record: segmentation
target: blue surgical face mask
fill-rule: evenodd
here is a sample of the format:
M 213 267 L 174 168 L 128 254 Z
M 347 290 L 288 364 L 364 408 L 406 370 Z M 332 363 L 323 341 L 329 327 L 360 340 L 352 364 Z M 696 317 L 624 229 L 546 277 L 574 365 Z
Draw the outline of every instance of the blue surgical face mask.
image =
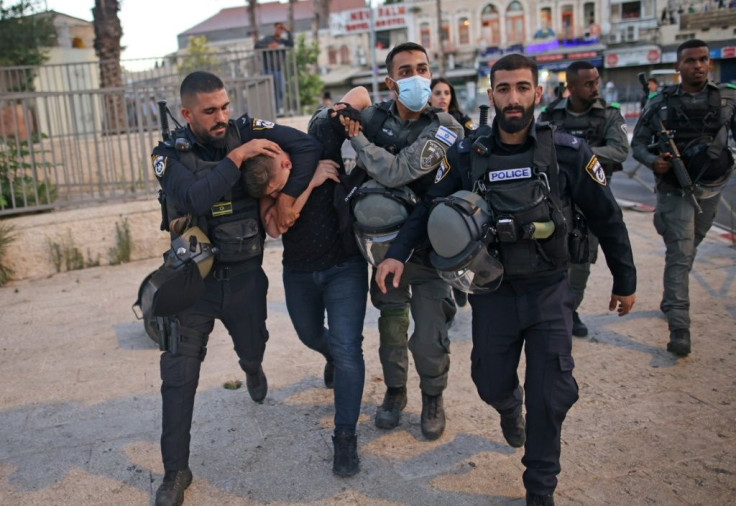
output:
M 398 99 L 405 107 L 414 112 L 419 112 L 427 106 L 431 93 L 430 80 L 420 76 L 416 75 L 411 77 L 405 78 L 398 81 L 392 79 L 399 87 Z

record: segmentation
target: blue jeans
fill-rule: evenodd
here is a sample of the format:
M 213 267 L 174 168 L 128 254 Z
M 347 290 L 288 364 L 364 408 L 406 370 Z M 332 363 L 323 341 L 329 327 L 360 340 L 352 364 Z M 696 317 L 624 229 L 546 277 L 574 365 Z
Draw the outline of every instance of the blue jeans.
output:
M 282 104 L 284 96 L 284 87 L 283 74 L 281 70 L 268 70 L 265 72 L 269 75 L 273 76 L 274 90 L 274 94 L 276 113 L 279 114 Z
M 321 271 L 302 271 L 284 268 L 283 273 L 287 310 L 300 340 L 308 347 L 322 354 L 334 364 L 334 375 L 335 431 L 354 434 L 359 416 L 365 377 L 365 368 L 362 350 L 362 333 L 367 301 L 368 281 L 367 265 L 363 257 L 353 257 L 342 263 Z M 327 327 L 325 327 L 325 311 L 327 315 Z

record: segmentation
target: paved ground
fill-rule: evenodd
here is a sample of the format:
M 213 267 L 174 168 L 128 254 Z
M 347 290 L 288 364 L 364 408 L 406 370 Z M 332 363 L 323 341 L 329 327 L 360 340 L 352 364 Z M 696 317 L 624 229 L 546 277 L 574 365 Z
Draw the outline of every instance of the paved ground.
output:
M 387 433 L 373 427 L 372 416 L 384 390 L 377 355 L 377 313 L 371 308 L 364 323 L 367 375 L 359 436 L 362 473 L 350 479 L 338 479 L 331 474 L 332 392 L 321 387 L 322 360 L 298 342 L 286 314 L 280 278 L 280 244 L 275 242 L 267 250 L 266 265 L 272 284 L 269 294 L 269 325 L 271 336 L 264 364 L 271 388 L 263 405 L 252 404 L 245 390 L 226 390 L 222 383 L 243 377 L 223 327 L 217 325 L 203 369 L 195 413 L 191 465 L 196 479 L 186 495 L 186 504 L 381 504 L 442 505 L 523 504 L 521 452 L 505 445 L 495 412 L 479 400 L 469 377 L 470 309 L 461 310 L 451 331 L 453 360 L 445 403 L 448 419 L 447 432 L 436 442 L 423 441 L 419 425 L 421 402 L 415 373 L 411 374 L 410 399 L 399 428 Z M 558 504 L 732 504 L 736 495 L 736 255 L 731 245 L 713 232 L 702 245 L 691 278 L 694 351 L 690 358 L 678 360 L 663 350 L 667 340 L 666 324 L 658 310 L 664 249 L 651 224 L 651 214 L 626 211 L 640 277 L 635 313 L 623 319 L 606 312 L 610 280 L 603 262 L 595 267 L 582 313 L 592 332 L 588 339 L 575 339 L 574 352 L 581 398 L 569 414 L 563 430 L 562 470 L 557 496 Z M 158 444 L 160 412 L 158 352 L 130 311 L 141 278 L 156 267 L 156 259 L 123 265 L 63 273 L 46 279 L 16 282 L 0 289 L 0 504 L 150 504 L 162 474 Z

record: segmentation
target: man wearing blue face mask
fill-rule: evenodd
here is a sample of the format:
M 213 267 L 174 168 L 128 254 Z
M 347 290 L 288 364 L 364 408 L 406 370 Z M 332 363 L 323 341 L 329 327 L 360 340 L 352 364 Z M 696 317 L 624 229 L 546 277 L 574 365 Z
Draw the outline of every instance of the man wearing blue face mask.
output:
M 463 138 L 463 127 L 451 116 L 429 106 L 431 74 L 426 50 L 420 45 L 409 42 L 394 47 L 386 57 L 387 76 L 385 83 L 398 99 L 366 107 L 360 114 L 360 133 L 355 127 L 355 122 L 346 121 L 352 145 L 357 154 L 357 165 L 376 181 L 391 190 L 412 193 L 420 199 L 436 180 L 444 178 L 443 160 L 446 152 L 455 141 Z M 425 438 L 431 440 L 439 438 L 445 427 L 442 393 L 446 386 L 450 362 L 449 353 L 448 322 L 454 317 L 456 310 L 448 285 L 437 275 L 428 258 L 429 248 L 418 248 L 407 261 L 408 274 L 402 277 L 400 286 L 382 294 L 372 279 L 370 291 L 372 303 L 381 313 L 379 320 L 380 345 L 379 350 L 387 391 L 375 417 L 376 427 L 390 430 L 399 424 L 400 413 L 407 404 L 408 348 L 412 351 L 422 393 L 421 429 Z M 391 215 L 396 202 L 390 202 L 387 206 L 375 205 L 368 214 L 373 218 L 385 210 Z M 357 102 L 370 104 L 367 89 L 355 88 L 349 93 L 363 96 Z M 413 335 L 408 339 L 410 309 L 415 323 Z M 361 233 L 356 226 L 357 241 L 363 246 Z M 360 225 L 359 201 L 355 206 L 357 220 Z M 374 264 L 383 258 L 366 258 Z M 396 216 L 385 216 L 388 221 Z

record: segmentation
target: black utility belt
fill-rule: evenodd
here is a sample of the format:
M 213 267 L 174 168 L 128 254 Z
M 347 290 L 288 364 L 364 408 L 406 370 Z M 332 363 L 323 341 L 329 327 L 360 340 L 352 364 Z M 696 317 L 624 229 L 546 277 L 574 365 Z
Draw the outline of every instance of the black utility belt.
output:
M 238 276 L 258 268 L 262 266 L 262 256 L 234 264 L 215 264 L 212 269 L 210 274 L 212 278 L 218 281 L 228 281 Z

